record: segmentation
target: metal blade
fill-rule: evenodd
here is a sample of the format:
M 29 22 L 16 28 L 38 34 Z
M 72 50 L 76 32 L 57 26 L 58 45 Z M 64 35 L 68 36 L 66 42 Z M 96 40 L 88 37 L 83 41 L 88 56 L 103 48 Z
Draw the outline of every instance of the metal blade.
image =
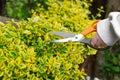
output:
M 53 40 L 50 42 L 66 42 L 70 41 L 77 42 L 75 41 L 79 42 L 83 40 L 81 39 L 85 39 L 84 38 L 82 34 L 79 34 L 75 35 L 75 36 L 62 39 L 57 40 Z
M 73 38 L 65 38 L 65 39 L 53 40 L 50 42 L 67 42 L 71 40 L 71 42 Z
M 66 32 L 50 32 L 53 34 L 64 37 L 74 37 L 76 35 L 74 33 Z
M 79 42 L 84 43 L 91 45 L 90 43 L 91 39 L 92 38 L 85 38 Z

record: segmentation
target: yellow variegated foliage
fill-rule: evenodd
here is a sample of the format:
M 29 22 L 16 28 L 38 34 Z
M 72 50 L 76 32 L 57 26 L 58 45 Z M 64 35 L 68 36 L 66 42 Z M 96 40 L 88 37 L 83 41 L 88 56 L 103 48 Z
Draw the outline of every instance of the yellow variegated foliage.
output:
M 50 31 L 63 31 L 68 32 L 79 33 L 87 27 L 92 21 L 88 19 L 88 14 L 90 14 L 89 9 L 88 11 L 89 3 L 85 0 L 49 0 L 44 4 L 46 4 L 46 8 L 45 8 L 40 4 L 38 4 L 38 8 L 34 10 L 32 10 L 33 13 L 32 17 L 27 20 L 23 20 L 19 22 L 16 22 L 12 21 L 6 24 L 4 24 L 0 25 L 0 79 L 7 80 L 12 80 L 16 79 L 21 80 L 84 80 L 85 78 L 84 79 L 85 74 L 84 69 L 80 70 L 79 69 L 79 64 L 83 63 L 85 56 L 96 53 L 94 52 L 96 51 L 89 47 L 85 47 L 84 44 L 83 44 L 79 42 L 75 43 L 71 42 L 65 43 L 50 43 L 50 40 L 61 38 L 51 34 L 50 35 Z M 16 24 L 16 28 L 14 25 L 12 24 Z

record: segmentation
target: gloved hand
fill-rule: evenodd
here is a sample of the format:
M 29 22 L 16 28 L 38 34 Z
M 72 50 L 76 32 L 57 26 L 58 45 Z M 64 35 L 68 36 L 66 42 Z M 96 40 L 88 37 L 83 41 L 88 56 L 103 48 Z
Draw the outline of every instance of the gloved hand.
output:
M 100 37 L 98 33 L 96 33 L 92 39 L 91 41 L 91 45 L 93 45 L 95 47 L 105 47 L 106 45 Z
M 91 41 L 91 45 L 93 45 L 95 47 L 105 47 L 106 45 L 100 37 L 98 33 L 96 31 L 96 33 L 92 39 Z M 97 28 L 97 25 L 93 26 L 96 28 Z

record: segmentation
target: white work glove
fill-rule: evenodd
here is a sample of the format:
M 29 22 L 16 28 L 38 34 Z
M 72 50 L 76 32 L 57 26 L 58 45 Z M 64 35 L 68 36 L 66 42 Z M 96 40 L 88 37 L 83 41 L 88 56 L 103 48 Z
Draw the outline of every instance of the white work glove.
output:
M 95 27 L 97 31 L 97 32 L 91 41 L 91 43 L 92 45 L 97 47 L 102 46 L 102 47 L 107 46 L 111 46 L 115 44 L 120 38 L 120 12 L 113 12 L 109 13 L 109 14 L 107 18 L 102 20 L 97 23 Z

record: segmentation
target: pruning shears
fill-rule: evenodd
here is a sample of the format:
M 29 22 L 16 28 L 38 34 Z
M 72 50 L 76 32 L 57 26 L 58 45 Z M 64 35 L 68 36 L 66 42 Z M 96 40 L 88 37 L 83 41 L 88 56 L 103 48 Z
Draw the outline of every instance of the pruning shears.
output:
M 75 34 L 70 32 L 54 32 L 56 31 L 50 33 L 60 36 L 65 37 L 67 37 L 62 39 L 57 40 L 53 40 L 50 42 L 57 42 L 55 43 L 60 42 L 66 42 L 70 41 L 75 42 L 80 42 L 88 45 L 93 48 L 97 50 L 105 50 L 109 48 L 109 46 L 103 47 L 96 47 L 92 46 L 90 42 L 91 42 L 91 38 L 85 38 L 85 36 L 93 32 L 97 32 L 96 31 L 95 25 L 101 20 L 94 20 L 96 21 L 92 21 L 94 22 L 79 34 Z

